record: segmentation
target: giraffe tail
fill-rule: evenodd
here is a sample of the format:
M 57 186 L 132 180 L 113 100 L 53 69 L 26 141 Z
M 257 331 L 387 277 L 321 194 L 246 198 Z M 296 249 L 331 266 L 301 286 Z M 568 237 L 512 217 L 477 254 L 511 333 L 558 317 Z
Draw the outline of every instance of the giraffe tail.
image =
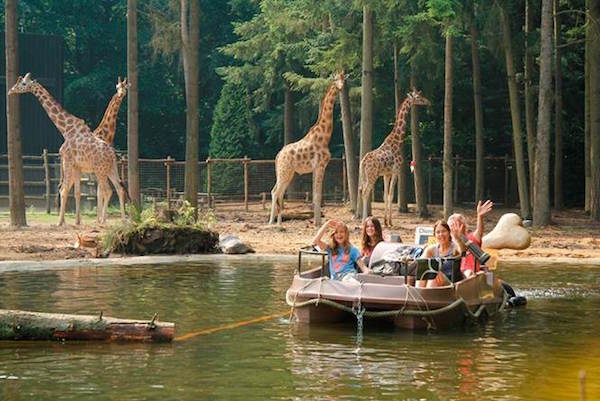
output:
M 129 195 L 127 187 L 125 185 L 122 180 L 119 180 L 118 183 L 119 187 L 124 191 L 125 199 L 125 201 L 131 203 L 131 199 Z

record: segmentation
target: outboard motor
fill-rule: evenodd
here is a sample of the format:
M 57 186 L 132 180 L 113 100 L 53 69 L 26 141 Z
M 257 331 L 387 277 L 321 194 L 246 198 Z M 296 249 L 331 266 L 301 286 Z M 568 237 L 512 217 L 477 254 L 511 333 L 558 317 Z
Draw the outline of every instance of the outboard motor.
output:
M 482 266 L 490 259 L 490 255 L 482 250 L 480 247 L 468 239 L 466 237 L 464 234 L 461 234 L 461 239 L 469 250 L 475 257 Z M 517 296 L 512 287 L 506 282 L 502 281 L 502 285 L 505 292 L 508 294 L 509 298 L 507 302 L 508 306 L 514 307 L 523 306 L 527 304 L 527 299 L 523 296 Z

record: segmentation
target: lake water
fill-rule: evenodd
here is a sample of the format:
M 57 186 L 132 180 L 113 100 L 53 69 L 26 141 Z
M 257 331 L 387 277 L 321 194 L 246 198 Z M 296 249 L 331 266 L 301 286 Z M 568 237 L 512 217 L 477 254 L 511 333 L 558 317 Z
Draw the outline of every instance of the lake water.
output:
M 600 268 L 533 268 L 507 268 L 497 272 L 530 302 L 526 307 L 509 311 L 489 322 L 443 333 L 412 333 L 367 325 L 359 336 L 354 325 L 309 327 L 289 323 L 286 316 L 206 334 L 170 344 L 125 344 L 26 342 L 0 342 L 0 401 L 42 400 L 448 400 L 580 400 L 579 371 L 585 369 L 587 400 L 600 400 Z M 221 259 L 214 263 L 157 266 L 85 268 L 45 271 L 12 272 L 0 274 L 0 308 L 87 314 L 103 312 L 105 316 L 150 319 L 157 312 L 162 320 L 176 322 L 176 336 L 287 311 L 284 294 L 292 278 L 294 263 L 229 262 Z

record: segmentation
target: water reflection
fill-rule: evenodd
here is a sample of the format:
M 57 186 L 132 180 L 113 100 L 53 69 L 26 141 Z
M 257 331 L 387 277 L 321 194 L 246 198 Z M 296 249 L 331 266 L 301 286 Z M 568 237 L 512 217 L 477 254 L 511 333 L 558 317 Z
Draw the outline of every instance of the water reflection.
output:
M 474 325 L 443 333 L 413 333 L 367 323 L 360 332 L 354 323 L 339 325 L 313 326 L 290 324 L 285 317 L 215 333 L 168 345 L 120 344 L 0 343 L 0 399 L 8 401 L 27 399 L 84 400 L 196 400 L 200 399 L 223 400 L 280 399 L 307 400 L 347 399 L 378 400 L 550 400 L 578 399 L 578 371 L 585 368 L 588 376 L 587 399 L 600 399 L 600 345 L 597 312 L 600 302 L 600 274 L 593 270 L 541 269 L 509 269 L 501 273 L 518 291 L 527 295 L 530 301 L 525 308 L 506 312 L 484 325 Z M 217 263 L 150 267 L 92 268 L 1 274 L 0 279 L 0 308 L 6 308 L 75 313 L 98 313 L 120 317 L 149 318 L 156 311 L 163 320 L 175 321 L 177 335 L 279 312 L 286 309 L 283 295 L 291 281 L 294 264 L 228 262 L 220 259 Z

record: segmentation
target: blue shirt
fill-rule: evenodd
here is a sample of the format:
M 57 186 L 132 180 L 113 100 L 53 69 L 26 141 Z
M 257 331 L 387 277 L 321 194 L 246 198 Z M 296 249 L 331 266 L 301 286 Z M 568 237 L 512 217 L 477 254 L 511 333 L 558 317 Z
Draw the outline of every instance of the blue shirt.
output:
M 360 255 L 359 249 L 351 245 L 347 254 L 342 247 L 337 247 L 337 253 L 334 258 L 331 247 L 326 249 L 329 256 L 329 266 L 330 276 L 332 279 L 341 280 L 346 275 L 350 273 L 357 273 L 356 263 Z

